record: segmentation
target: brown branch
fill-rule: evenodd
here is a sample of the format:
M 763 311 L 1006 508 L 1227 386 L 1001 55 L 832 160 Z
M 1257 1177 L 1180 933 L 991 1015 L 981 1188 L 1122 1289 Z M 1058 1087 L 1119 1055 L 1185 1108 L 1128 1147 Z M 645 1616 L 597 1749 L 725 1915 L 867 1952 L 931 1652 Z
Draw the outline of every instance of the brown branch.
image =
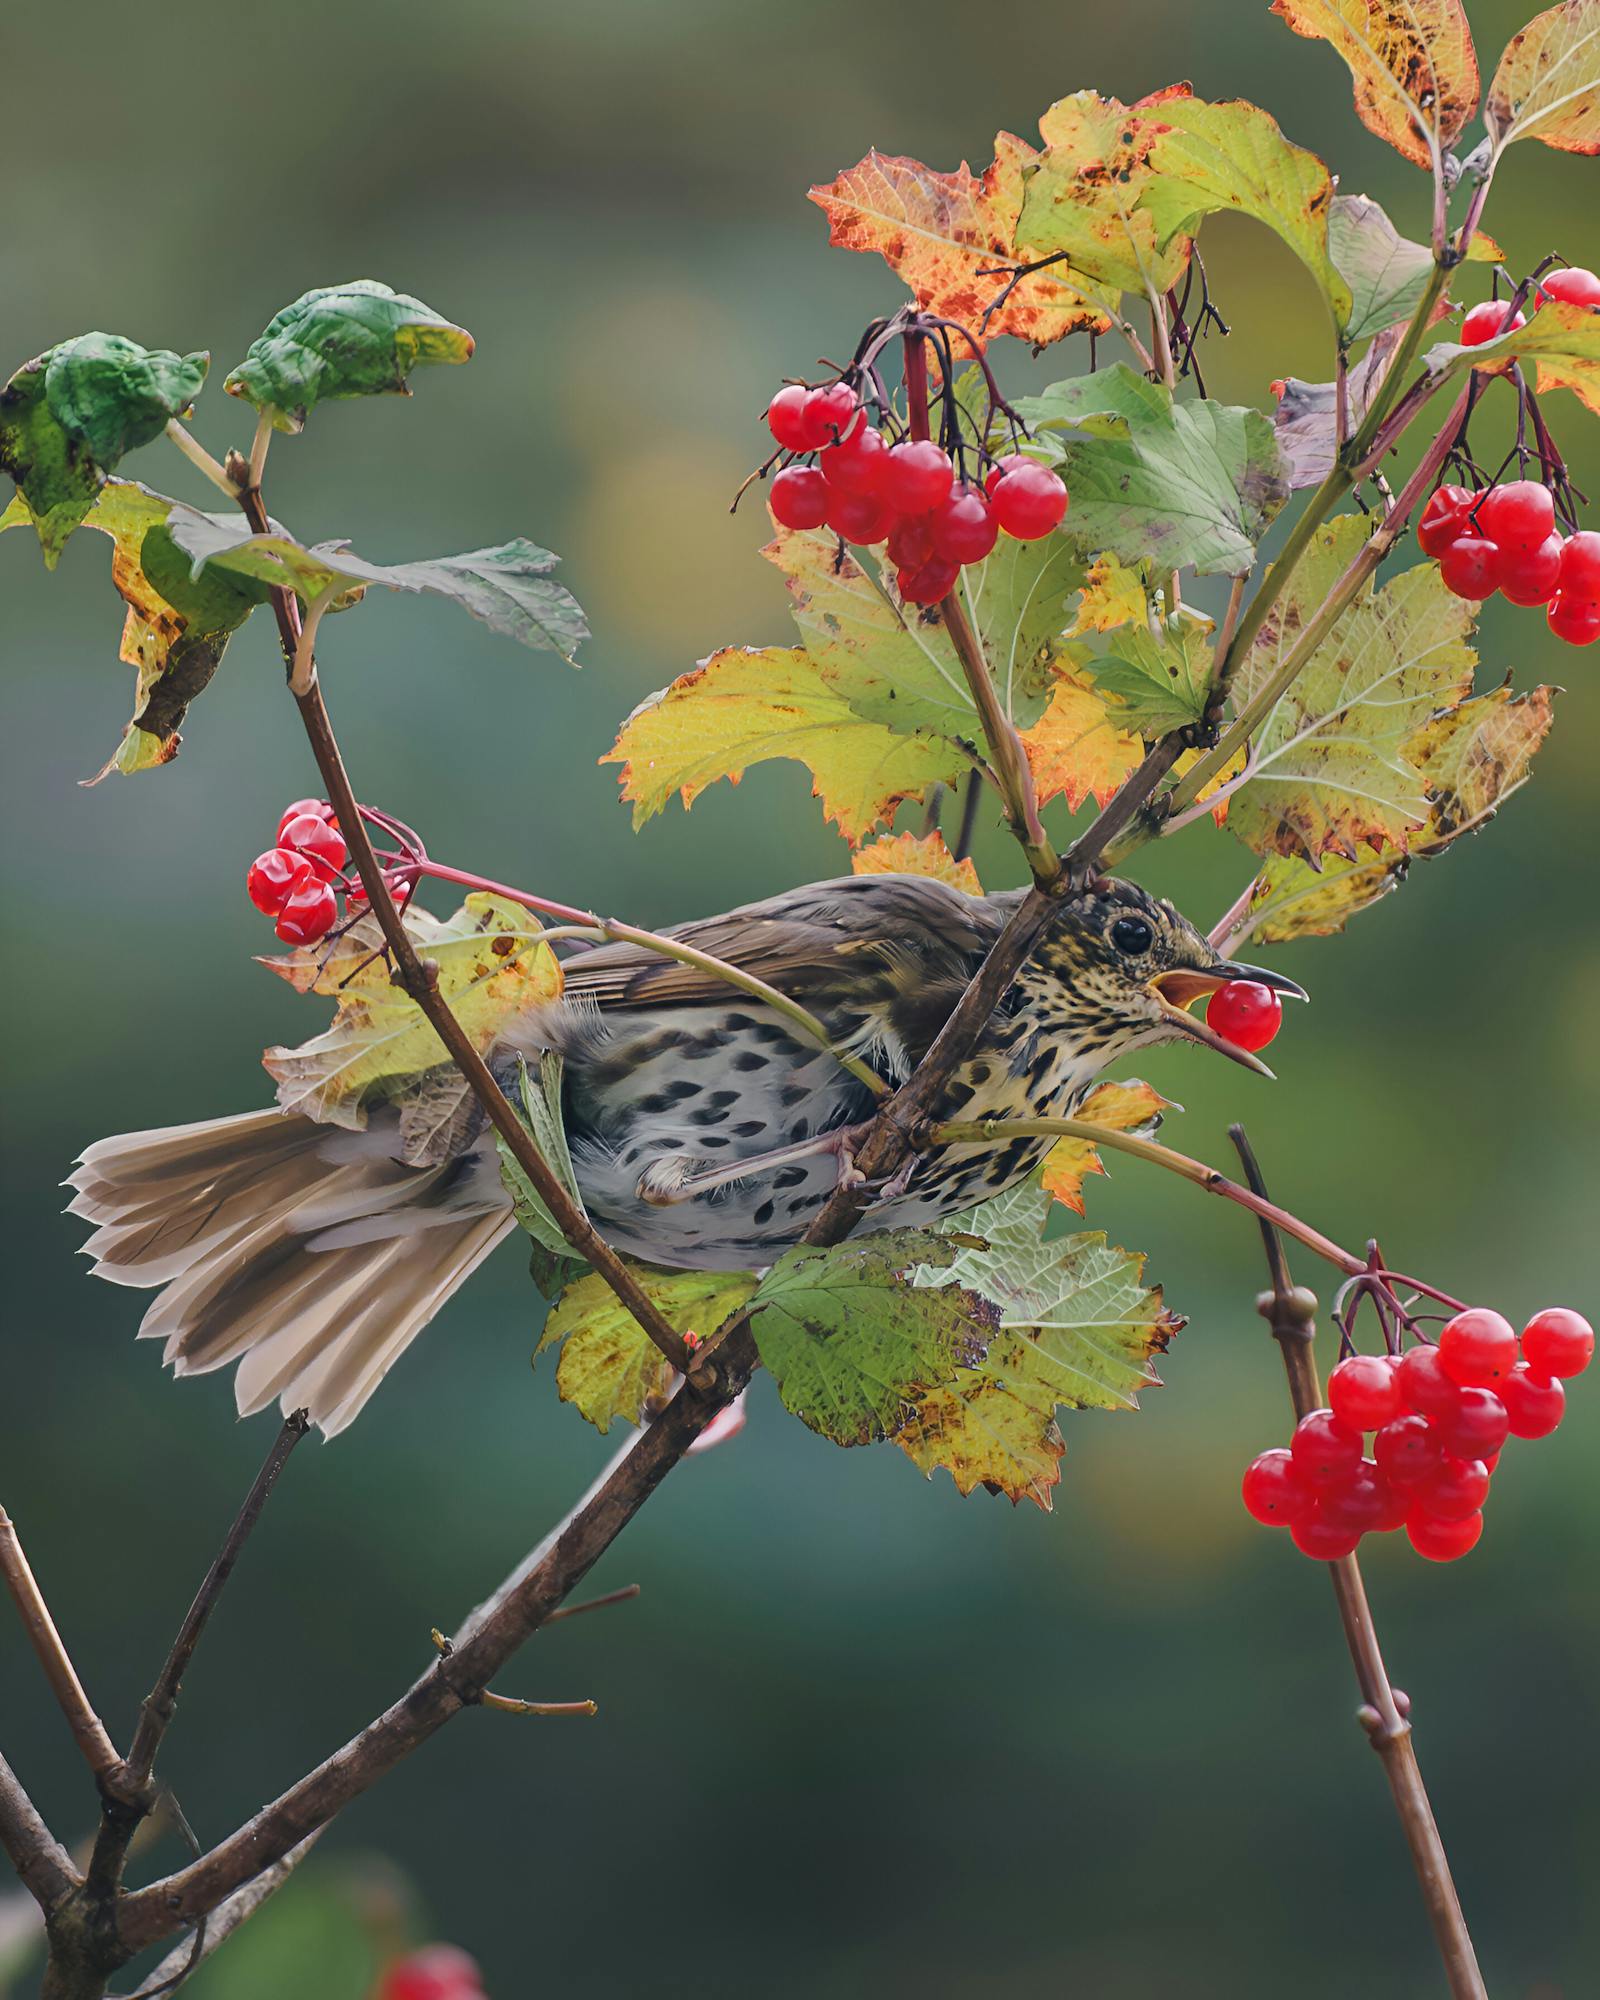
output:
M 1407 1705 L 1404 1713 L 1388 1678 L 1357 1558 L 1352 1554 L 1329 1564 L 1339 1614 L 1363 1700 L 1357 1717 L 1382 1761 L 1454 1999 L 1487 2000 L 1487 1994 L 1417 1759 Z M 1273 1285 L 1256 1300 L 1281 1349 L 1297 1418 L 1322 1405 L 1314 1352 L 1316 1295 L 1292 1284 L 1282 1246 L 1270 1220 L 1261 1226 Z M 1229 1128 L 1253 1191 L 1265 1201 L 1266 1186 L 1242 1126 Z
M 120 1765 L 120 1755 L 90 1701 L 58 1631 L 7 1511 L 0 1505 L 0 1572 L 14 1601 L 32 1647 L 90 1769 L 99 1781 Z
M 213 1910 L 194 1940 L 181 1943 L 156 1966 L 146 1982 L 127 2000 L 154 2000 L 180 1985 L 283 1885 L 322 1835 L 320 1828 Z
M 80 1879 L 65 1849 L 53 1836 L 5 1758 L 0 1755 L 0 1843 L 21 1882 L 47 1915 L 79 1885 Z

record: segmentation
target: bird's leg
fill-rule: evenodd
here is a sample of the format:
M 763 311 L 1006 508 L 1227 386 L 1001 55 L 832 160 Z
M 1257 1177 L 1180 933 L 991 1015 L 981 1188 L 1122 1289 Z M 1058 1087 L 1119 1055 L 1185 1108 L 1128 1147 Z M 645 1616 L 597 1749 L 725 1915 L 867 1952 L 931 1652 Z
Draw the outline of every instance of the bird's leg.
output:
M 705 1168 L 690 1154 L 673 1154 L 653 1162 L 640 1177 L 636 1191 L 640 1200 L 657 1207 L 675 1205 L 727 1185 L 803 1159 L 834 1153 L 839 1161 L 839 1185 L 854 1187 L 864 1184 L 854 1164 L 853 1145 L 867 1129 L 867 1125 L 852 1125 L 831 1130 L 774 1150 Z

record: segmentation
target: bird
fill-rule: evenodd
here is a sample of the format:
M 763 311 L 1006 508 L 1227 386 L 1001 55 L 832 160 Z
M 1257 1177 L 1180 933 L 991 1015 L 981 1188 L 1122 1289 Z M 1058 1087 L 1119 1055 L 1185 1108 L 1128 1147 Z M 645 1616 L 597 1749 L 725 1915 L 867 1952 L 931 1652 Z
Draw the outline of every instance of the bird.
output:
M 343 1130 L 278 1108 L 106 1138 L 84 1150 L 70 1178 L 70 1212 L 96 1225 L 82 1248 L 104 1280 L 159 1291 L 139 1327 L 179 1375 L 237 1365 L 234 1394 L 241 1417 L 277 1401 L 334 1435 L 353 1419 L 409 1344 L 517 1224 L 489 1124 L 460 1074 L 447 1065 L 368 1094 L 365 1129 Z M 562 1057 L 562 1118 L 579 1193 L 594 1225 L 621 1253 L 666 1270 L 762 1271 L 798 1240 L 850 1168 L 846 1138 L 873 1111 L 874 1092 L 791 1020 L 715 974 L 631 944 L 607 944 L 567 958 L 563 994 L 511 1018 L 486 1056 L 508 1093 L 530 1058 Z M 1170 904 L 1129 881 L 1100 876 L 1061 899 L 1034 951 L 993 1010 L 970 1057 L 955 1067 L 932 1114 L 941 1120 L 1067 1116 L 1111 1061 L 1136 1049 L 1187 1038 L 1270 1076 L 1261 1059 L 1227 1042 L 1188 1008 L 1229 981 L 1247 979 L 1303 999 L 1303 989 L 1279 973 L 1227 960 Z M 811 1010 L 833 1041 L 893 1087 L 909 1077 L 1023 897 L 1021 889 L 974 896 L 926 875 L 881 873 L 811 883 L 667 934 L 750 973 Z M 1015 1186 L 1040 1163 L 1049 1137 L 925 1149 L 866 1205 L 858 1230 L 934 1224 Z

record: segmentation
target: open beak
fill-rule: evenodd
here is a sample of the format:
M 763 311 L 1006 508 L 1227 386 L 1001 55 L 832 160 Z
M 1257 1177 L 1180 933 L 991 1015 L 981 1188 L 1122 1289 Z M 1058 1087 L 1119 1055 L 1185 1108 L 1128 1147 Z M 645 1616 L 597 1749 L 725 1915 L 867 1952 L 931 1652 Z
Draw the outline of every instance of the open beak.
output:
M 1275 1074 L 1258 1056 L 1226 1040 L 1201 1019 L 1197 1019 L 1187 1011 L 1197 999 L 1206 998 L 1233 980 L 1249 980 L 1303 1001 L 1309 997 L 1298 983 L 1279 973 L 1248 965 L 1224 962 L 1209 970 L 1176 969 L 1156 975 L 1148 987 L 1170 1024 L 1188 1038 L 1217 1051 L 1257 1073 L 1273 1080 Z

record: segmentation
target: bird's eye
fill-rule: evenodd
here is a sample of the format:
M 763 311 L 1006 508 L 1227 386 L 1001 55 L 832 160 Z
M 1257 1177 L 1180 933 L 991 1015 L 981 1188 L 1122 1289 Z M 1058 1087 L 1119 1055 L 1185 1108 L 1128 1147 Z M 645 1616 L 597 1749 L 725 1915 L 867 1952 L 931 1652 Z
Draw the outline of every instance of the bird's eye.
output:
M 1151 925 L 1143 918 L 1126 916 L 1117 919 L 1110 928 L 1110 937 L 1118 949 L 1130 955 L 1139 955 L 1150 951 L 1154 941 L 1154 934 Z

